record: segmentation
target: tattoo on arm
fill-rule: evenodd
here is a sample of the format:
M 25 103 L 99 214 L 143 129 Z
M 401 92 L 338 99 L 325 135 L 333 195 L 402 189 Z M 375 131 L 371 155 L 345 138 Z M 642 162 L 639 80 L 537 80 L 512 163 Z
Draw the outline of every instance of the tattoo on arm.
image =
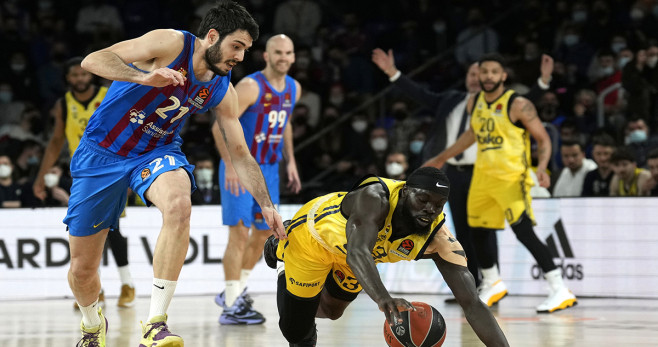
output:
M 521 112 L 526 121 L 531 121 L 538 117 L 537 114 L 536 110 L 534 106 L 531 101 L 525 100 L 525 104 L 521 110 Z

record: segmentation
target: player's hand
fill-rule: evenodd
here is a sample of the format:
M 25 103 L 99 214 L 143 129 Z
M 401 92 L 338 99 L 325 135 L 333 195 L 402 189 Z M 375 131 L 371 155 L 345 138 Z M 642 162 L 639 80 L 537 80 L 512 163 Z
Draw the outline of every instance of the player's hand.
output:
M 176 86 L 180 85 L 184 85 L 186 78 L 183 74 L 173 69 L 167 68 L 159 68 L 145 75 L 143 80 L 140 84 L 156 87 L 163 87 L 171 85 Z
M 541 187 L 548 188 L 550 187 L 550 178 L 546 170 L 539 170 L 539 168 L 536 172 L 536 177 L 537 175 L 538 182 Z
M 265 220 L 267 224 L 270 228 L 275 237 L 280 240 L 287 239 L 287 235 L 285 231 L 281 217 L 274 207 L 266 207 L 262 209 L 262 213 Z
M 375 48 L 372 53 L 372 61 L 385 73 L 390 77 L 394 76 L 398 71 L 395 65 L 392 49 L 389 49 L 388 53 L 384 52 L 381 48 Z
M 400 311 L 410 311 L 415 310 L 414 306 L 406 300 L 401 298 L 390 298 L 383 300 L 378 304 L 380 311 L 384 312 L 387 321 L 389 325 L 393 325 L 402 322 Z
M 58 186 L 56 186 L 51 189 L 53 198 L 63 203 L 67 204 L 69 200 L 69 195 L 65 190 Z
M 289 190 L 296 194 L 301 190 L 301 182 L 298 173 L 295 161 L 291 161 L 287 164 L 287 168 L 288 182 L 287 186 Z
M 33 192 L 35 196 L 36 197 L 41 200 L 44 201 L 47 195 L 45 184 L 44 177 L 43 175 L 38 175 L 33 185 Z
M 428 161 L 422 164 L 422 167 L 425 167 L 429 166 L 434 167 L 440 169 L 445 165 L 446 159 L 444 159 L 439 155 L 438 155 L 428 160 Z
M 245 188 L 241 185 L 237 174 L 234 168 L 227 166 L 225 170 L 225 183 L 224 181 L 225 189 L 233 195 L 238 196 L 246 192 Z
M 543 54 L 541 58 L 541 64 L 540 68 L 542 81 L 547 84 L 550 82 L 554 68 L 554 61 L 552 57 L 546 54 Z

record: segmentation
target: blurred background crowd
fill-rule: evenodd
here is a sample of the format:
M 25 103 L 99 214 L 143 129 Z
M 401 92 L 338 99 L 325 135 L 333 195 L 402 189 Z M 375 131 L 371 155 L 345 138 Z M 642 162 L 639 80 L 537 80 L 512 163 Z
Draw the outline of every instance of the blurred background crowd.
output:
M 349 189 L 356 178 L 368 173 L 404 179 L 405 175 L 422 164 L 419 154 L 433 122 L 434 111 L 423 108 L 389 86 L 389 80 L 370 59 L 373 48 L 393 49 L 397 68 L 435 92 L 463 87 L 468 66 L 486 52 L 499 52 L 509 61 L 507 86 L 525 94 L 540 75 L 541 55 L 548 54 L 555 60 L 549 87 L 533 100 L 555 144 L 551 168 L 554 181 L 565 164 L 559 146 L 576 142 L 586 157 L 592 157 L 593 142 L 605 140 L 611 147 L 625 146 L 638 167 L 646 167 L 650 151 L 658 147 L 658 0 L 523 1 L 407 0 L 374 1 L 294 0 L 241 0 L 260 25 L 261 36 L 231 76 L 234 84 L 247 74 L 263 68 L 264 43 L 272 34 L 285 33 L 295 42 L 296 60 L 290 73 L 303 86 L 303 94 L 294 111 L 292 119 L 297 162 L 304 190 L 298 195 L 287 194 L 283 180 L 282 203 L 300 203 L 325 192 Z M 51 108 L 67 91 L 63 68 L 67 60 L 158 28 L 176 28 L 195 33 L 202 15 L 213 2 L 201 0 L 69 0 L 5 0 L 0 3 L 0 133 L 0 201 L 3 207 L 66 206 L 70 184 L 67 160 L 63 159 L 46 176 L 49 196 L 44 202 L 33 197 L 31 186 L 53 127 Z M 216 193 L 218 156 L 209 130 L 213 115 L 201 114 L 190 117 L 182 133 L 185 152 L 192 163 L 199 163 L 198 185 L 211 195 Z M 196 199 L 199 204 L 217 199 Z M 98 84 L 109 85 L 109 81 L 98 79 Z

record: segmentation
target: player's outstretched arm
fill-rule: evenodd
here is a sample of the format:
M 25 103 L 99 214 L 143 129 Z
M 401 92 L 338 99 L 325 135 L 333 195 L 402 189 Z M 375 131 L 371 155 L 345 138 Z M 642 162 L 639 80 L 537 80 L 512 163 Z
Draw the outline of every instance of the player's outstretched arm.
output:
M 237 94 L 232 85 L 230 85 L 222 101 L 213 110 L 223 140 L 226 145 L 234 167 L 240 178 L 240 182 L 252 195 L 261 207 L 263 215 L 267 223 L 271 228 L 276 237 L 280 239 L 286 238 L 286 234 L 281 219 L 272 202 L 262 173 L 258 164 L 251 155 L 246 144 L 242 127 L 239 121 L 239 113 Z
M 376 243 L 378 231 L 384 222 L 389 210 L 389 202 L 383 188 L 379 185 L 372 185 L 354 192 L 352 196 L 347 196 L 343 202 L 344 211 L 349 215 L 346 225 L 346 232 L 347 242 L 346 247 L 347 255 L 346 260 L 358 281 L 365 291 L 384 313 L 389 324 L 394 324 L 402 321 L 399 310 L 412 310 L 413 306 L 406 300 L 399 298 L 392 298 L 381 280 L 371 253 Z
M 433 260 L 463 310 L 467 320 L 482 342 L 487 346 L 509 346 L 507 340 L 488 307 L 479 299 L 473 276 L 468 270 L 464 251 L 459 243 L 444 225 L 431 242 L 424 256 Z
M 440 169 L 445 163 L 449 159 L 461 153 L 470 147 L 475 141 L 475 136 L 473 131 L 471 127 L 462 134 L 461 134 L 455 143 L 434 157 L 425 162 L 422 166 L 432 166 Z
M 110 80 L 132 82 L 157 87 L 162 87 L 170 85 L 183 85 L 186 79 L 180 72 L 165 67 L 174 60 L 182 50 L 184 45 L 184 38 L 181 32 L 169 29 L 160 29 L 149 32 L 138 38 L 119 42 L 109 47 L 92 53 L 85 57 L 81 64 L 85 70 Z M 151 72 L 144 72 L 129 66 L 128 64 L 141 62 L 153 68 Z

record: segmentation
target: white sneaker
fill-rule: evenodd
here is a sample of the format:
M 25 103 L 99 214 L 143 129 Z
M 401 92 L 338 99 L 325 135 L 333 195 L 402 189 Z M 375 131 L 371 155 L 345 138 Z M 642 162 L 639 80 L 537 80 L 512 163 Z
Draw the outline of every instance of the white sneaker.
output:
M 539 305 L 536 309 L 538 313 L 551 313 L 555 311 L 564 309 L 577 305 L 577 300 L 574 294 L 565 286 L 564 286 L 559 289 L 555 291 L 551 291 L 548 298 L 543 303 Z
M 492 283 L 483 280 L 478 289 L 479 299 L 490 307 L 505 297 L 508 293 L 507 289 L 504 283 L 500 279 Z

